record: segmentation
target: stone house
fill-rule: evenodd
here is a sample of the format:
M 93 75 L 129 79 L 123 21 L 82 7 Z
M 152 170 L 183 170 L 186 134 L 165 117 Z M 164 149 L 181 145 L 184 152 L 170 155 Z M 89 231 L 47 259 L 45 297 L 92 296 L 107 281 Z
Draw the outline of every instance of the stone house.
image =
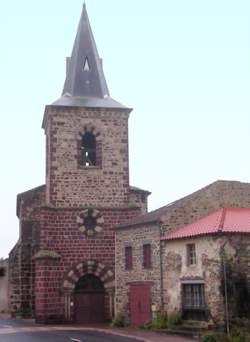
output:
M 62 95 L 59 99 L 45 108 L 43 123 L 46 139 L 46 184 L 17 195 L 17 215 L 20 221 L 20 238 L 10 254 L 10 275 L 9 279 L 10 299 L 10 309 L 13 316 L 35 317 L 37 322 L 73 321 L 84 323 L 97 323 L 112 319 L 114 312 L 115 233 L 113 227 L 146 212 L 148 192 L 129 185 L 128 121 L 131 110 L 110 97 L 102 66 L 90 25 L 85 4 L 82 13 L 71 57 L 67 59 L 67 73 Z
M 224 319 L 224 299 L 221 287 L 222 282 L 221 267 L 221 248 L 224 247 L 227 257 L 233 260 L 235 280 L 235 284 L 230 287 L 241 286 L 243 280 L 236 285 L 237 280 L 245 273 L 244 286 L 250 290 L 250 228 L 249 224 L 250 202 L 250 184 L 230 181 L 218 181 L 192 194 L 154 211 L 131 220 L 119 226 L 116 231 L 116 313 L 122 313 L 131 324 L 140 325 L 152 319 L 152 308 L 164 310 L 169 314 L 177 309 L 185 318 L 205 319 L 219 325 Z M 236 307 L 236 300 L 230 304 L 235 314 L 241 314 Z M 221 231 L 225 220 L 226 229 L 231 226 L 231 231 Z M 233 221 L 231 210 L 235 215 Z M 236 208 L 226 210 L 221 208 Z M 210 231 L 211 226 L 215 231 Z
M 9 311 L 8 294 L 8 259 L 0 259 L 0 313 L 6 313 Z
M 225 304 L 225 283 L 227 296 L 229 315 L 236 317 L 248 317 L 250 310 L 249 302 L 250 298 L 250 208 L 223 208 L 193 223 L 168 234 L 161 238 L 163 245 L 163 270 L 165 274 L 163 278 L 163 290 L 166 307 L 166 311 L 170 313 L 177 310 L 182 313 L 184 319 L 195 319 L 208 320 L 217 325 L 223 323 L 226 311 Z

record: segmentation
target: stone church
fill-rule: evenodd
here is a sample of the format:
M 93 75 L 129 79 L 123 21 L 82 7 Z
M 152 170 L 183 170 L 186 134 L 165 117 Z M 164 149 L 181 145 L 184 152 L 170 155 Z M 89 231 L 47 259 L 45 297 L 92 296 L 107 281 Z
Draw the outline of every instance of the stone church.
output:
M 214 324 L 222 324 L 225 319 L 225 295 L 221 289 L 224 285 L 221 273 L 223 262 L 222 251 L 227 255 L 229 266 L 233 270 L 229 277 L 235 280 L 230 294 L 232 310 L 238 316 L 250 314 L 250 290 L 250 184 L 230 181 L 218 181 L 183 198 L 151 212 L 147 213 L 147 199 L 149 192 L 129 185 L 128 121 L 131 110 L 110 97 L 102 66 L 90 25 L 86 9 L 84 5 L 71 57 L 67 58 L 66 79 L 61 97 L 50 105 L 46 106 L 42 125 L 46 136 L 46 184 L 17 195 L 17 215 L 20 221 L 20 237 L 9 256 L 9 303 L 12 316 L 33 317 L 40 323 L 59 322 L 100 323 L 111 320 L 115 314 L 122 314 L 131 325 L 141 325 L 150 320 L 154 311 L 161 310 L 169 313 L 177 311 L 185 318 L 205 320 Z
M 81 323 L 99 323 L 109 320 L 114 316 L 115 266 L 115 234 L 114 227 L 147 211 L 147 198 L 149 192 L 130 186 L 129 179 L 128 134 L 128 121 L 131 110 L 110 97 L 103 70 L 102 61 L 99 56 L 85 6 L 84 5 L 71 57 L 67 59 L 66 79 L 61 97 L 50 105 L 46 106 L 42 126 L 46 136 L 46 184 L 17 195 L 17 215 L 20 221 L 20 237 L 9 257 L 9 276 L 10 308 L 12 315 L 20 315 L 24 317 L 35 317 L 37 322 L 75 321 Z

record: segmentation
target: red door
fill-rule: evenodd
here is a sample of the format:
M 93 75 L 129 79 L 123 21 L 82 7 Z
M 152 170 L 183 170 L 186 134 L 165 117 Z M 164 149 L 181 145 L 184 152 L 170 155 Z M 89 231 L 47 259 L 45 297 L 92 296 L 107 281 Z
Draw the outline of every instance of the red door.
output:
M 86 324 L 93 323 L 102 323 L 105 321 L 104 312 L 104 293 L 93 292 L 91 293 L 81 293 L 75 294 L 75 321 L 78 323 L 82 323 Z
M 146 322 L 147 322 L 151 321 L 152 317 L 151 310 L 151 286 L 149 285 L 139 285 L 131 284 L 130 287 L 130 307 L 131 321 L 131 325 L 138 326 L 142 325 Z

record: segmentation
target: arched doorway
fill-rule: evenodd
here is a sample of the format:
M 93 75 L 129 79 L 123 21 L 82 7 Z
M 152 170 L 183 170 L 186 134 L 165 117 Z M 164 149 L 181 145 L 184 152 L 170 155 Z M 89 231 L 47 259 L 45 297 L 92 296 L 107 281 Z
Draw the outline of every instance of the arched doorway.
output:
M 103 323 L 105 320 L 105 293 L 104 286 L 101 280 L 96 276 L 92 274 L 86 274 L 80 278 L 76 284 L 74 293 L 75 319 L 76 323 L 82 323 L 86 324 L 93 323 Z

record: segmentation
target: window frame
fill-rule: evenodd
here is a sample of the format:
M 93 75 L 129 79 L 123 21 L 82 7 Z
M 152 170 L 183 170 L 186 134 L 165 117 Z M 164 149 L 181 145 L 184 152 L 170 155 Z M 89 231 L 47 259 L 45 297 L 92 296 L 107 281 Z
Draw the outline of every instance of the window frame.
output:
M 152 268 L 152 245 L 149 243 L 144 243 L 143 246 L 143 267 L 144 269 L 148 269 Z
M 197 258 L 196 247 L 195 243 L 190 243 L 186 244 L 186 252 L 187 262 L 187 266 L 190 266 L 197 265 Z
M 82 134 L 81 139 L 81 165 L 86 168 L 92 167 L 96 167 L 97 165 L 97 143 L 95 134 L 92 132 L 87 131 Z M 92 154 L 92 157 L 89 156 L 89 154 Z
M 125 270 L 127 270 L 128 271 L 133 269 L 133 250 L 132 246 L 125 246 Z

